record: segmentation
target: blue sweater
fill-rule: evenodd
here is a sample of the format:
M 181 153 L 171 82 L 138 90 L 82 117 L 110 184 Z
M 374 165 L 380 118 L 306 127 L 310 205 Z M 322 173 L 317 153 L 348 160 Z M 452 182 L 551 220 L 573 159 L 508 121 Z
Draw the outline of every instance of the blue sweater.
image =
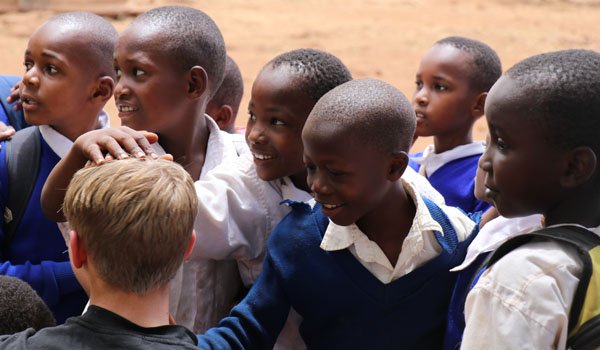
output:
M 468 241 L 457 243 L 455 233 L 445 214 L 444 236 L 436 235 L 441 245 L 450 248 L 414 271 L 388 284 L 383 284 L 365 268 L 347 249 L 331 252 L 320 249 L 320 244 L 329 221 L 321 212 L 319 204 L 313 210 L 306 204 L 294 203 L 290 214 L 283 219 L 273 232 L 268 243 L 268 251 L 261 274 L 245 299 L 233 309 L 229 317 L 222 320 L 217 328 L 211 329 L 199 337 L 199 346 L 203 349 L 271 349 L 292 307 L 303 317 L 300 332 L 309 349 L 441 349 L 448 305 L 453 283 L 456 276 L 447 270 L 463 261 Z
M 427 178 L 431 184 L 444 198 L 447 205 L 461 208 L 466 213 L 484 212 L 491 206 L 487 203 L 476 199 L 474 195 L 475 176 L 481 154 L 478 154 L 454 160 L 445 164 Z M 409 164 L 415 171 L 419 171 L 420 165 L 414 161 L 410 161 Z M 411 158 L 417 158 L 422 157 L 422 152 L 411 154 Z
M 0 252 L 0 274 L 16 277 L 28 282 L 38 293 L 47 304 L 53 313 L 58 323 L 63 323 L 68 317 L 80 315 L 87 300 L 85 293 L 77 281 L 71 267 L 65 243 L 56 223 L 45 218 L 41 210 L 40 197 L 43 185 L 51 170 L 60 159 L 41 137 L 40 145 L 41 149 L 39 171 L 35 185 L 19 226 L 11 242 L 7 244 L 4 240 L 4 226 L 0 224 L 0 241 L 2 250 Z M 4 142 L 0 154 L 0 208 L 3 214 L 8 198 L 9 188 Z

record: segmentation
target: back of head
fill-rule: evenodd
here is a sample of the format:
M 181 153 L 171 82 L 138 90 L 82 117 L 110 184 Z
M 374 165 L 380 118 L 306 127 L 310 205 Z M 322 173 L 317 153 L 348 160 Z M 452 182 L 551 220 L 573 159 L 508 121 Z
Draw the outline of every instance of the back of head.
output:
M 332 89 L 348 81 L 352 80 L 352 76 L 349 70 L 338 58 L 331 54 L 317 49 L 304 48 L 290 51 L 279 55 L 269 62 L 265 67 L 277 68 L 283 66 L 289 67 L 297 76 L 295 82 L 300 90 L 303 91 L 316 102 L 326 93 Z
M 147 11 L 134 20 L 131 26 L 142 26 L 145 31 L 154 33 L 159 38 L 152 44 L 157 44 L 160 50 L 171 53 L 174 58 L 172 63 L 179 65 L 182 70 L 188 70 L 194 66 L 202 66 L 208 75 L 210 97 L 214 96 L 224 77 L 226 61 L 226 53 L 225 44 L 221 32 L 215 23 L 208 15 L 201 11 L 193 8 L 180 6 L 164 6 Z
M 114 288 L 142 295 L 154 289 L 165 286 L 172 278 L 182 262 L 186 250 L 189 245 L 197 208 L 197 199 L 191 176 L 177 163 L 160 160 L 144 160 L 131 159 L 110 162 L 105 165 L 79 170 L 73 178 L 66 193 L 64 204 L 64 212 L 72 227 L 79 235 L 100 278 Z
M 347 139 L 352 138 L 367 145 L 376 147 L 387 153 L 409 152 L 416 126 L 416 116 L 411 104 L 404 94 L 394 87 L 380 80 L 365 78 L 350 81 L 335 88 L 323 96 L 316 104 L 306 122 L 303 137 L 308 133 L 317 133 L 321 131 L 325 133 L 337 133 L 344 134 Z
M 232 108 L 233 114 L 233 120 L 236 117 L 243 94 L 244 89 L 244 85 L 240 70 L 235 61 L 229 56 L 227 56 L 224 78 L 221 84 L 210 102 L 214 102 L 217 106 L 228 105 Z
M 93 78 L 104 76 L 109 76 L 115 78 L 114 61 L 114 51 L 118 35 L 117 32 L 110 22 L 99 16 L 88 12 L 65 12 L 52 17 L 38 28 L 38 31 L 44 28 L 48 28 L 49 30 L 58 31 L 65 36 L 69 37 L 70 44 L 75 46 L 81 57 L 84 58 L 81 63 L 86 65 L 86 70 L 93 73 Z
M 19 279 L 8 276 L 0 275 L 0 335 L 11 334 L 22 331 L 28 328 L 33 328 L 37 330 L 42 328 L 55 326 L 56 323 L 52 314 L 47 306 L 33 289 L 25 282 Z
M 471 78 L 472 86 L 475 90 L 484 92 L 489 90 L 494 83 L 498 80 L 502 73 L 501 61 L 496 52 L 488 45 L 482 42 L 469 38 L 458 36 L 451 36 L 437 41 L 435 45 L 448 45 L 465 52 L 472 57 L 473 61 L 472 66 Z
M 595 152 L 597 157 L 600 156 L 600 53 L 587 50 L 565 50 L 532 56 L 518 63 L 507 71 L 505 75 L 514 82 L 528 109 L 528 116 L 533 118 L 545 128 L 550 141 L 554 144 L 566 147 L 588 146 Z

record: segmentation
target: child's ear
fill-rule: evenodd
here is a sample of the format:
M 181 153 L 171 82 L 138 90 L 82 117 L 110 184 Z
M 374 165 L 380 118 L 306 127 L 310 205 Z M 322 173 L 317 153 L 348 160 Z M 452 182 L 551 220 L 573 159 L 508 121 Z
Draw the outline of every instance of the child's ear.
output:
M 93 93 L 93 98 L 98 100 L 103 104 L 107 102 L 111 98 L 113 94 L 115 84 L 113 79 L 108 76 L 101 76 L 97 81 L 95 89 Z
M 188 72 L 188 90 L 187 92 L 191 99 L 195 99 L 200 98 L 208 89 L 208 77 L 206 71 L 200 66 L 193 66 Z
M 402 152 L 396 153 L 392 155 L 392 159 L 390 165 L 388 175 L 388 179 L 391 181 L 397 181 L 401 177 L 405 170 L 408 165 L 409 158 L 406 152 Z
M 187 260 L 192 252 L 195 244 L 196 238 L 196 234 L 195 230 L 193 230 L 191 235 L 189 244 L 184 255 L 184 260 Z
M 81 239 L 78 234 L 75 230 L 71 230 L 69 240 L 69 247 L 70 257 L 72 264 L 75 268 L 81 268 L 87 261 L 87 251 Z
M 560 183 L 564 188 L 574 188 L 586 182 L 595 175 L 597 166 L 597 158 L 595 152 L 590 147 L 584 146 L 583 146 L 572 149 L 567 155 L 567 167 L 563 177 Z
M 218 111 L 215 115 L 211 115 L 211 116 L 215 121 L 218 125 L 221 130 L 225 130 L 225 128 L 228 128 L 231 121 L 233 117 L 233 109 L 228 105 L 222 105 L 218 110 Z
M 473 106 L 472 111 L 472 116 L 476 119 L 477 119 L 484 115 L 484 109 L 485 101 L 487 97 L 488 92 L 483 92 L 476 96 L 477 97 Z

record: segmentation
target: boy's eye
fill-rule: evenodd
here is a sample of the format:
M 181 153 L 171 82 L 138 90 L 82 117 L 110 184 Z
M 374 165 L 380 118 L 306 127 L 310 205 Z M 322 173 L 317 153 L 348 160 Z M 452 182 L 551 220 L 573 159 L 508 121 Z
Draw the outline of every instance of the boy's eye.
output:
M 25 72 L 29 71 L 33 66 L 33 63 L 31 62 L 26 62 L 24 63 L 25 71 Z
M 248 120 L 250 121 L 254 121 L 252 122 L 256 121 L 256 117 L 254 113 L 249 111 L 248 114 Z
M 439 91 L 443 91 L 447 90 L 447 87 L 444 85 L 440 84 L 436 84 L 435 83 L 434 88 Z
M 53 65 L 47 65 L 46 70 L 49 74 L 56 74 L 58 71 L 57 67 Z
M 423 86 L 423 82 L 419 80 L 418 79 L 415 83 L 417 91 L 418 90 L 420 90 Z
M 283 125 L 285 125 L 285 121 L 284 123 L 282 120 L 274 118 L 273 120 L 272 118 L 271 124 L 274 125 L 278 126 Z
M 505 142 L 500 138 L 499 137 L 496 141 L 496 145 L 499 151 L 500 150 L 506 150 L 507 148 L 507 146 Z
M 305 166 L 308 172 L 311 173 L 315 171 L 316 170 L 316 166 L 314 164 L 310 163 L 305 163 Z
M 140 76 L 144 75 L 145 73 L 146 72 L 138 68 L 134 68 L 133 71 L 133 75 L 137 77 Z
M 122 72 L 120 68 L 116 67 L 115 66 L 115 71 L 116 79 L 119 80 L 121 78 Z
M 334 170 L 330 169 L 329 172 L 333 177 L 342 177 L 348 174 L 349 173 L 337 170 Z

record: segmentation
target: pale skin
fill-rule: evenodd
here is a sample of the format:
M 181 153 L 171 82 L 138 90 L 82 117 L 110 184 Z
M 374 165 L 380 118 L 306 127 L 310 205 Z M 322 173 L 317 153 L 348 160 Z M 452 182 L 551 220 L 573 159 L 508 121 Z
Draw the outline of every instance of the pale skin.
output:
M 141 295 L 125 291 L 108 284 L 98 274 L 94 267 L 94 260 L 89 254 L 78 233 L 72 229 L 69 240 L 69 253 L 72 266 L 78 280 L 90 297 L 90 304 L 98 306 L 117 314 L 133 323 L 142 327 L 157 327 L 172 324 L 172 318 L 169 313 L 169 284 L 160 287 Z M 193 230 L 184 256 L 186 260 L 191 253 L 196 239 L 196 234 Z

